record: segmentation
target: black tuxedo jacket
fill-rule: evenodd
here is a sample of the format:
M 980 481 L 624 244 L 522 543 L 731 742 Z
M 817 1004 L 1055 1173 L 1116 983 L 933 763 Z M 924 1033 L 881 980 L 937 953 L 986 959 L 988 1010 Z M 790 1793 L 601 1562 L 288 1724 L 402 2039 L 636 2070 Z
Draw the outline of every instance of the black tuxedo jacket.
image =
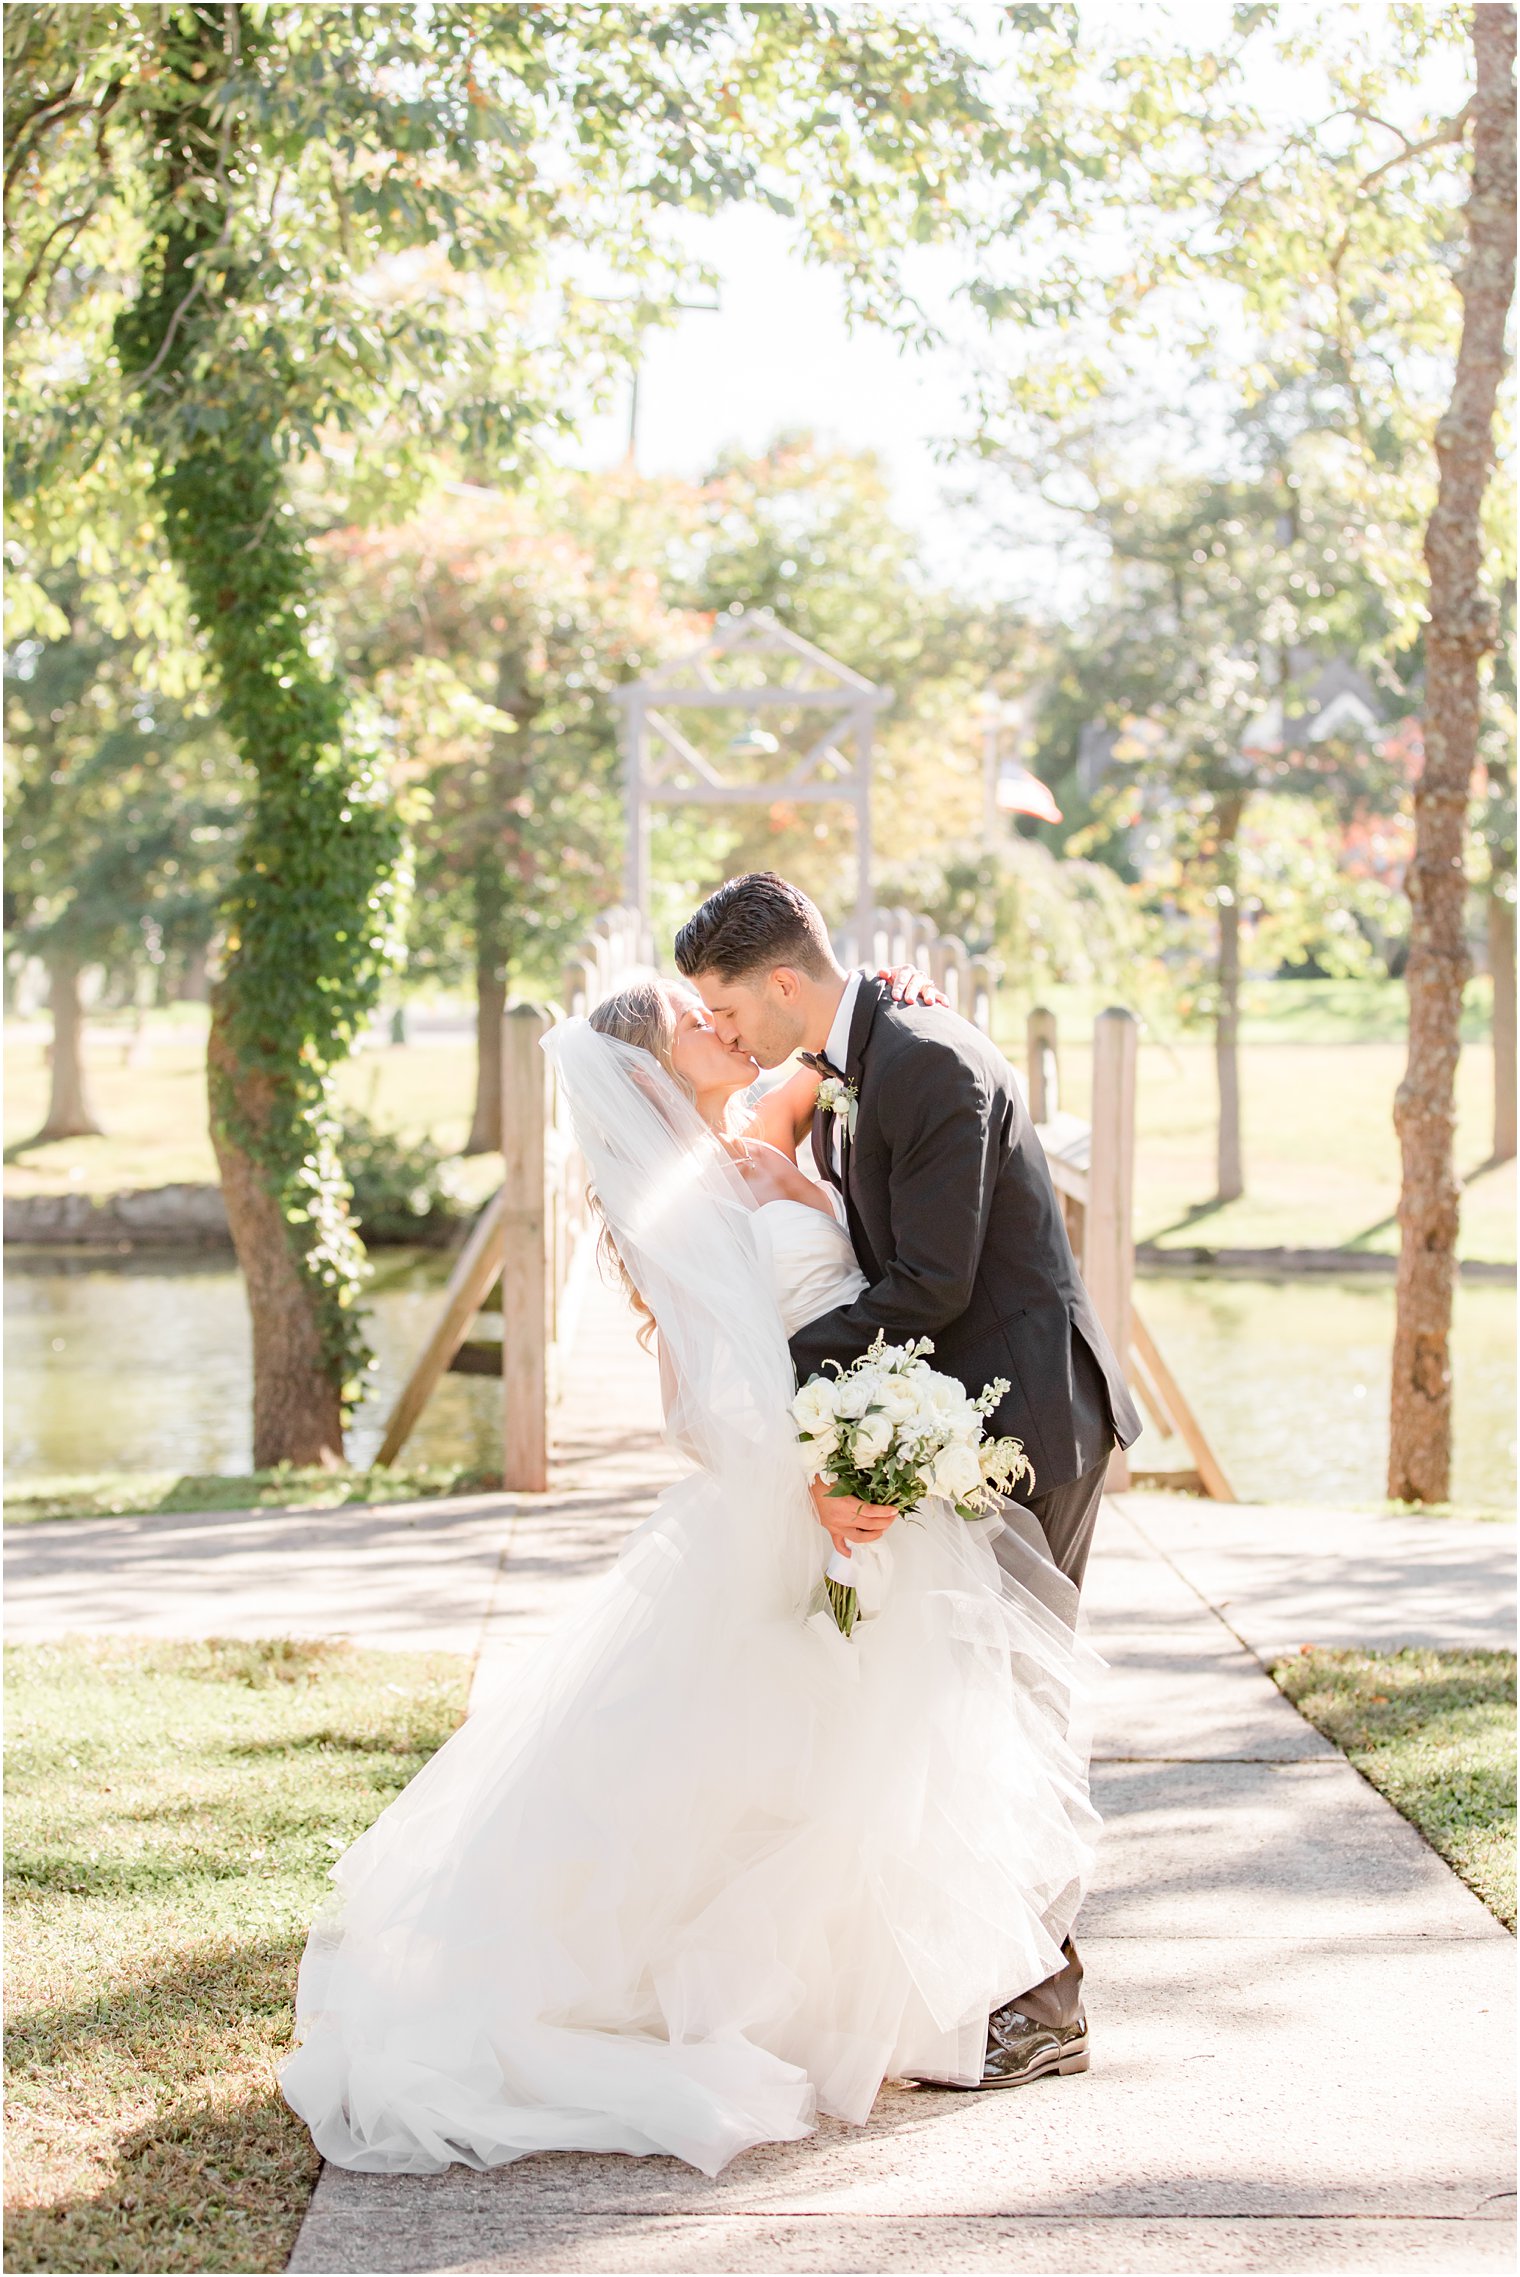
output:
M 842 1188 L 851 1238 L 870 1286 L 856 1301 L 805 1325 L 789 1341 L 800 1382 L 832 1359 L 847 1367 L 867 1349 L 880 1329 L 891 1344 L 927 1336 L 935 1342 L 932 1362 L 976 1393 L 997 1376 L 1011 1385 L 987 1428 L 1020 1439 L 1036 1474 L 1018 1493 L 1022 1501 L 1076 1480 L 1119 1445 L 1131 1445 L 1142 1428 L 1120 1366 L 1082 1285 L 1043 1150 L 1007 1061 L 980 1031 L 945 1008 L 896 1006 L 883 983 L 866 978 L 856 999 L 845 1075 L 857 1088 L 856 1128 L 843 1144 L 842 1178 L 835 1176 L 824 1115 L 814 1119 L 814 1157 L 825 1177 Z

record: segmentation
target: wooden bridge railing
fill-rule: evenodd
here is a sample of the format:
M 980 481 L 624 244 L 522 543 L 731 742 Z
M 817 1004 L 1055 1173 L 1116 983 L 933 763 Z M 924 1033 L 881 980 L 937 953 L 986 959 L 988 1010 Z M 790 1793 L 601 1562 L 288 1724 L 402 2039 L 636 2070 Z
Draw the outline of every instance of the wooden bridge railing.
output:
M 1099 1014 L 1093 1032 L 1092 1117 L 1089 1123 L 1061 1109 L 1057 1028 L 1053 1013 L 1036 1007 L 1026 1022 L 1029 1109 L 1045 1149 L 1073 1247 L 1093 1304 L 1137 1396 L 1164 1440 L 1180 1434 L 1194 1458 L 1196 1485 L 1212 1499 L 1234 1502 L 1235 1495 L 1195 1416 L 1133 1302 L 1133 1191 L 1138 1023 L 1127 1010 L 1111 1009 Z M 1121 1451 L 1113 1456 L 1109 1482 L 1117 1489 L 1133 1483 L 1127 1456 Z
M 638 971 L 653 971 L 655 961 L 650 931 L 638 910 L 622 906 L 600 915 L 564 964 L 561 1003 L 568 1016 L 585 1015 Z
M 926 971 L 957 1011 L 990 1034 L 992 1027 L 998 967 L 994 959 L 972 954 L 958 936 L 940 933 L 930 918 L 901 907 L 875 909 L 868 938 L 851 926 L 834 935 L 835 954 L 846 970 L 860 964 L 874 970 L 912 963 Z

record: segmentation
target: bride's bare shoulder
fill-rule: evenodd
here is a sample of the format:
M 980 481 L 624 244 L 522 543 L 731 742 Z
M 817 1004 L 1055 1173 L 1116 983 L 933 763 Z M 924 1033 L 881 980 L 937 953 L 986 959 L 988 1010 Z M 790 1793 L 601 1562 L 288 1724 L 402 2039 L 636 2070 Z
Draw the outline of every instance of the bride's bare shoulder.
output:
M 795 1157 L 797 1146 L 807 1132 L 815 1106 L 820 1079 L 815 1070 L 800 1067 L 783 1082 L 765 1094 L 755 1107 L 749 1128 L 751 1135 Z
M 724 1140 L 725 1148 L 757 1205 L 774 1200 L 798 1201 L 832 1216 L 832 1207 L 820 1186 L 800 1168 L 793 1153 L 750 1132 Z

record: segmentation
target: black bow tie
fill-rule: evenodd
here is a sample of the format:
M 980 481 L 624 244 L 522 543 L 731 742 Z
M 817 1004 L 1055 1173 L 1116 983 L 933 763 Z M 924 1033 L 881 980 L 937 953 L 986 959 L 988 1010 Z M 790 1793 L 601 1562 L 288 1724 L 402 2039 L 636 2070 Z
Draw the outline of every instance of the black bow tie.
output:
M 825 1053 L 812 1053 L 804 1051 L 798 1054 L 801 1063 L 818 1073 L 841 1081 L 845 1080 L 844 1071 L 834 1066 Z

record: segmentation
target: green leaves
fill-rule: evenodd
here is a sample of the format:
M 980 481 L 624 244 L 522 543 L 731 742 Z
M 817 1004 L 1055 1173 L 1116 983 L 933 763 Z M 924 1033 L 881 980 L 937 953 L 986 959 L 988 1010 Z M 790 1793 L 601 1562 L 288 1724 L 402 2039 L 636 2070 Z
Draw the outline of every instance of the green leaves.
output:
M 14 640 L 6 656 L 7 821 L 11 843 L 6 922 L 11 946 L 39 956 L 65 951 L 82 961 L 102 961 L 118 976 L 174 968 L 205 947 L 230 867 L 228 850 L 242 818 L 244 781 L 226 740 L 182 676 L 173 689 L 142 674 L 135 652 L 143 597 L 129 585 L 117 594 L 120 615 L 112 626 L 99 622 L 80 574 L 43 568 L 28 621 L 36 630 Z

